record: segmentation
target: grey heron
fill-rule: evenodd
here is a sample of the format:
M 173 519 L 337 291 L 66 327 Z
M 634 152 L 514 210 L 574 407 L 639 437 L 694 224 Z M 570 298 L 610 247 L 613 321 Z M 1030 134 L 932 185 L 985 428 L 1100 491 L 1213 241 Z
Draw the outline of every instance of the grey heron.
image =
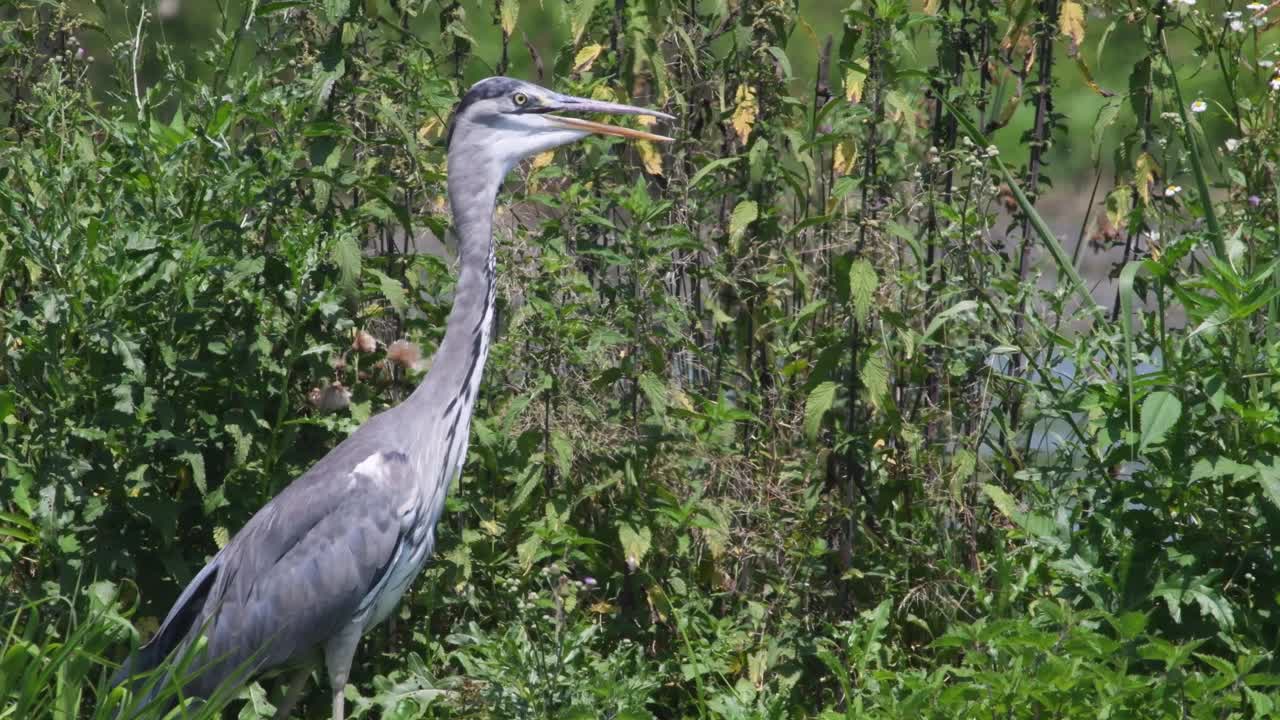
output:
M 185 695 L 205 697 L 225 683 L 243 683 L 259 672 L 286 665 L 299 665 L 276 717 L 287 718 L 320 651 L 330 679 L 333 720 L 343 720 L 345 687 L 359 637 L 390 614 L 433 550 L 436 528 L 450 484 L 460 472 L 466 455 L 471 416 L 490 343 L 496 291 L 496 273 L 492 224 L 498 191 L 505 176 L 522 159 L 595 134 L 651 141 L 670 141 L 667 137 L 556 113 L 643 115 L 673 120 L 671 115 L 648 109 L 560 94 L 530 83 L 493 76 L 473 85 L 457 106 L 446 135 L 449 197 L 458 244 L 459 276 L 444 336 L 425 378 L 407 400 L 371 418 L 258 511 L 184 589 L 152 639 L 127 660 L 116 677 L 117 684 L 151 671 L 166 673 L 166 659 L 187 652 L 202 635 L 206 640 L 190 670 L 194 679 L 183 678 Z

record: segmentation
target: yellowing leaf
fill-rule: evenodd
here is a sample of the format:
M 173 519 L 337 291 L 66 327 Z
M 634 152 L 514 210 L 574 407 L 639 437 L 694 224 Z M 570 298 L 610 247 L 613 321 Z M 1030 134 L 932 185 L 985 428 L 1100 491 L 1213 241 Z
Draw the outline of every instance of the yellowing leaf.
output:
M 1155 159 L 1148 152 L 1142 152 L 1135 162 L 1135 181 L 1138 192 L 1144 204 L 1150 204 L 1151 184 L 1159 177 L 1159 167 Z
M 1106 200 L 1106 216 L 1112 227 L 1116 228 L 1122 231 L 1129 226 L 1129 218 L 1132 208 L 1131 188 L 1125 184 L 1108 193 Z
M 738 88 L 735 99 L 735 110 L 732 117 L 732 124 L 741 142 L 746 143 L 756 120 L 758 112 L 757 96 L 754 90 L 742 83 Z
M 841 141 L 836 145 L 833 162 L 836 173 L 840 175 L 846 175 L 850 173 L 856 164 L 857 158 L 857 149 L 853 139 L 846 139 Z
M 860 102 L 865 84 L 866 76 L 865 72 L 855 67 L 851 67 L 845 70 L 844 82 L 845 88 L 845 94 L 848 101 L 852 103 L 856 103 Z M 856 61 L 859 66 L 865 66 L 867 61 L 864 57 Z
M 417 138 L 420 142 L 424 142 L 434 135 L 439 135 L 443 129 L 443 125 L 438 118 L 432 117 L 425 122 L 417 131 Z
M 1069 55 L 1074 57 L 1083 43 L 1085 36 L 1085 14 L 1082 6 L 1073 0 L 1065 0 L 1060 8 L 1059 17 L 1059 31 L 1071 40 L 1071 45 L 1068 51 Z
M 513 34 L 518 22 L 519 12 L 519 0 L 501 0 L 500 9 L 500 24 L 505 35 L 509 36 Z
M 637 141 L 635 144 L 644 166 L 646 172 L 652 175 L 663 175 L 662 157 L 651 142 L 645 141 Z
M 530 170 L 536 170 L 548 166 L 552 161 L 554 157 L 554 150 L 550 150 L 536 155 L 530 160 Z
M 574 65 L 574 72 L 579 73 L 587 71 L 602 52 L 604 48 L 601 44 L 593 44 L 582 47 L 575 56 Z

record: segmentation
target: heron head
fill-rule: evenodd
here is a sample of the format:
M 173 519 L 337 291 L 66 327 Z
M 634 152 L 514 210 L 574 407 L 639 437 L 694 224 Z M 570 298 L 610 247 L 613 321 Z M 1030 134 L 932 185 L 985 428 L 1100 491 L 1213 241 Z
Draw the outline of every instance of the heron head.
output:
M 673 120 L 671 115 L 649 109 L 560 94 L 531 83 L 504 77 L 490 77 L 473 85 L 456 108 L 446 138 L 450 160 L 456 157 L 468 163 L 491 165 L 503 176 L 522 159 L 595 134 L 668 143 L 670 138 L 638 130 L 588 120 L 572 115 L 593 114 L 641 115 Z

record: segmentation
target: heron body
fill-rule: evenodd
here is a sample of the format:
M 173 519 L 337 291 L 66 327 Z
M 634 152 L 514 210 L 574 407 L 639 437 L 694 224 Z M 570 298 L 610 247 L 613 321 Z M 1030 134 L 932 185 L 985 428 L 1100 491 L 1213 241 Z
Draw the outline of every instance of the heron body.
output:
M 335 720 L 343 717 L 343 689 L 361 635 L 390 615 L 431 554 L 446 496 L 465 459 L 473 408 L 489 348 L 497 285 L 492 222 L 500 182 L 519 160 L 595 133 L 659 141 L 667 138 L 551 112 L 587 112 L 671 117 L 651 110 L 562 95 L 526 82 L 495 76 L 474 84 L 458 105 L 448 131 L 448 191 L 458 243 L 459 275 L 445 334 L 428 374 L 407 400 L 369 420 L 258 511 L 184 589 L 152 640 L 127 660 L 116 679 L 119 683 L 164 665 L 169 657 L 182 654 L 202 635 L 207 643 L 191 669 L 194 679 L 182 678 L 184 694 L 205 697 L 224 684 L 244 682 L 261 671 L 293 663 L 301 666 L 276 717 L 285 718 L 297 698 L 313 656 L 321 650 L 330 679 Z

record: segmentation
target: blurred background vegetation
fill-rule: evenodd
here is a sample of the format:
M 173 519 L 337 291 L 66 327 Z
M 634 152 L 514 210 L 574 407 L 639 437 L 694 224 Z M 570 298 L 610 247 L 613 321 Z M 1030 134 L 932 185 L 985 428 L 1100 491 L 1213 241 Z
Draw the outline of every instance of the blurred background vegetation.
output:
M 0 610 L 0 718 L 109 717 L 126 698 L 105 686 L 112 666 L 155 627 L 181 587 L 256 509 L 371 414 L 405 396 L 440 338 L 452 291 L 442 132 L 453 104 L 472 81 L 502 72 L 566 91 L 661 107 L 679 117 L 670 147 L 595 139 L 533 160 L 510 177 L 499 215 L 500 312 L 468 463 L 440 529 L 439 551 L 394 619 L 365 639 L 347 694 L 353 717 L 444 718 L 1276 717 L 1280 626 L 1280 330 L 1277 9 L 1266 3 L 1031 0 L 788 2 L 781 0 L 347 0 L 96 2 L 0 0 Z M 227 714 L 270 717 L 270 681 L 242 690 Z M 328 717 L 321 690 L 297 714 Z

